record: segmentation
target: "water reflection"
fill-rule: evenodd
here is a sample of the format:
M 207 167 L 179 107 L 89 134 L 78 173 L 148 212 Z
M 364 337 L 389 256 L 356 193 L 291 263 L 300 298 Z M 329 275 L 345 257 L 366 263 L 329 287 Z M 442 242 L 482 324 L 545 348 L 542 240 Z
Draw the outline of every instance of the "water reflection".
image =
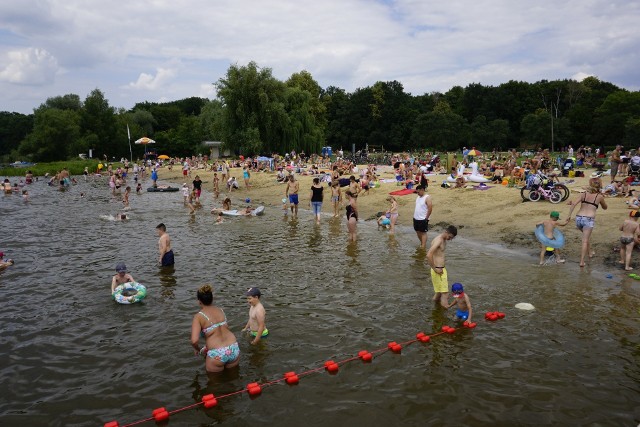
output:
M 159 267 L 158 273 L 159 281 L 161 286 L 161 290 L 160 294 L 163 299 L 174 299 L 175 295 L 174 291 L 177 284 L 177 281 L 175 273 L 175 266 L 171 265 L 173 266 Z

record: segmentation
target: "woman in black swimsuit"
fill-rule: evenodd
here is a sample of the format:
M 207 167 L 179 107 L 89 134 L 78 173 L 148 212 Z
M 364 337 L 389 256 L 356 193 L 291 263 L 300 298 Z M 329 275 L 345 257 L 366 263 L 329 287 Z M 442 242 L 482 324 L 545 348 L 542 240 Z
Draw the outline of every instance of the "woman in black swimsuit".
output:
M 357 237 L 356 233 L 357 229 L 358 214 L 357 207 L 357 195 L 348 189 L 345 193 L 347 197 L 348 201 L 346 208 L 346 215 L 348 223 L 347 226 L 348 226 L 349 240 L 351 242 L 355 242 Z
M 582 194 L 575 200 L 571 202 L 571 207 L 569 213 L 569 218 L 577 205 L 579 204 L 580 208 L 576 216 L 576 226 L 582 233 L 582 241 L 580 267 L 584 267 L 587 255 L 591 258 L 595 255 L 590 246 L 590 239 L 594 226 L 596 212 L 599 206 L 606 210 L 607 205 L 601 192 L 602 183 L 599 178 L 593 178 L 589 182 L 590 186 L 587 193 Z

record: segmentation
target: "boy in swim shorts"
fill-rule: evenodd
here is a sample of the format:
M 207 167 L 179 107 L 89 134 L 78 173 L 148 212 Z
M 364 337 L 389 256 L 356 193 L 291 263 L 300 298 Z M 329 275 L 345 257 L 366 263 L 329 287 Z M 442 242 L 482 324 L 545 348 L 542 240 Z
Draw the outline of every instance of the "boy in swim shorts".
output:
M 448 303 L 448 282 L 447 271 L 445 267 L 445 251 L 447 242 L 456 237 L 457 233 L 457 228 L 451 224 L 439 235 L 434 238 L 427 254 L 427 261 L 431 268 L 431 275 L 434 291 L 433 301 L 437 303 L 439 300 L 442 307 L 447 307 Z
M 640 212 L 633 210 L 629 214 L 629 218 L 627 218 L 619 228 L 622 233 L 620 240 L 621 245 L 620 250 L 620 259 L 619 264 L 624 264 L 626 272 L 633 269 L 630 267 L 631 255 L 637 239 L 640 237 L 640 228 L 637 219 L 640 215 Z
M 260 288 L 253 287 L 248 289 L 246 293 L 247 300 L 250 306 L 249 313 L 249 319 L 242 331 L 250 331 L 250 334 L 253 338 L 250 344 L 254 345 L 258 343 L 260 339 L 268 336 L 269 332 L 265 324 L 266 312 L 260 300 L 261 294 Z
M 456 319 L 462 321 L 466 323 L 471 323 L 472 319 L 472 307 L 468 295 L 464 293 L 463 285 L 459 283 L 454 283 L 451 289 L 454 299 L 451 303 L 447 305 L 447 309 L 457 304 Z
M 570 216 L 562 223 L 558 223 L 560 215 L 558 211 L 552 211 L 550 214 L 550 219 L 545 220 L 536 224 L 536 228 L 541 225 L 544 227 L 544 236 L 553 241 L 554 237 L 554 231 L 557 226 L 564 226 L 568 224 L 570 220 Z M 557 254 L 557 263 L 564 263 L 566 260 L 561 258 L 559 248 L 551 248 L 546 245 L 541 243 L 541 248 L 539 265 L 544 265 L 544 259 L 545 255 L 549 252 L 552 254 Z

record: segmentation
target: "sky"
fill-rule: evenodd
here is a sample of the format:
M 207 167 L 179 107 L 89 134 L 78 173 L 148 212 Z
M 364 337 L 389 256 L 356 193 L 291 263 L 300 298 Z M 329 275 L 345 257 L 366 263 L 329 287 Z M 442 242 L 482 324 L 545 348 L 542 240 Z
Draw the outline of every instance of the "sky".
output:
M 630 90 L 640 90 L 640 1 L 596 0 L 534 1 L 492 0 L 466 1 L 398 0 L 170 0 L 100 1 L 76 0 L 3 0 L 0 4 L 0 110 L 30 113 L 49 97 L 73 93 L 84 99 L 90 91 L 98 87 L 114 107 L 130 108 L 139 101 L 164 102 L 194 96 L 216 98 L 215 84 L 232 64 L 244 65 L 253 60 L 261 67 L 271 68 L 275 77 L 284 81 L 293 73 L 307 69 L 323 88 L 332 85 L 351 91 L 382 81 L 399 80 L 407 91 L 416 95 L 477 83 L 494 86 L 511 80 L 536 81 L 594 76 Z

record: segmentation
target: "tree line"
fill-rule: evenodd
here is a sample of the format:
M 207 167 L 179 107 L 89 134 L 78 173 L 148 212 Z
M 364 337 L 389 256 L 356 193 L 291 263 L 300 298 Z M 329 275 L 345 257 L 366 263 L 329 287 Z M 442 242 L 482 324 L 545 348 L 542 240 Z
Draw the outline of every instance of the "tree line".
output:
M 611 147 L 617 144 L 633 147 L 640 145 L 640 92 L 629 91 L 590 76 L 580 82 L 573 80 L 538 81 L 534 83 L 511 81 L 495 86 L 473 83 L 464 87 L 456 86 L 444 93 L 435 92 L 416 95 L 408 94 L 399 81 L 381 82 L 349 92 L 333 85 L 323 89 L 307 70 L 295 73 L 284 82 L 275 78 L 270 70 L 251 62 L 243 66 L 233 64 L 215 84 L 218 98 L 211 100 L 194 97 L 163 103 L 142 102 L 127 110 L 112 107 L 100 89 L 94 89 L 83 101 L 78 95 L 70 94 L 50 98 L 28 115 L 11 112 L 0 112 L 0 157 L 5 160 L 26 159 L 36 161 L 52 161 L 73 158 L 92 149 L 96 156 L 106 155 L 110 158 L 129 157 L 128 125 L 132 140 L 145 136 L 155 139 L 157 150 L 172 157 L 206 153 L 200 142 L 207 140 L 220 140 L 233 153 L 248 155 L 265 155 L 293 151 L 318 152 L 325 145 L 348 150 L 352 147 L 391 151 L 426 150 L 450 151 L 472 146 L 485 150 L 521 147 L 561 148 L 571 145 L 577 148 L 582 145 Z M 134 158 L 141 157 L 144 148 L 134 147 Z

